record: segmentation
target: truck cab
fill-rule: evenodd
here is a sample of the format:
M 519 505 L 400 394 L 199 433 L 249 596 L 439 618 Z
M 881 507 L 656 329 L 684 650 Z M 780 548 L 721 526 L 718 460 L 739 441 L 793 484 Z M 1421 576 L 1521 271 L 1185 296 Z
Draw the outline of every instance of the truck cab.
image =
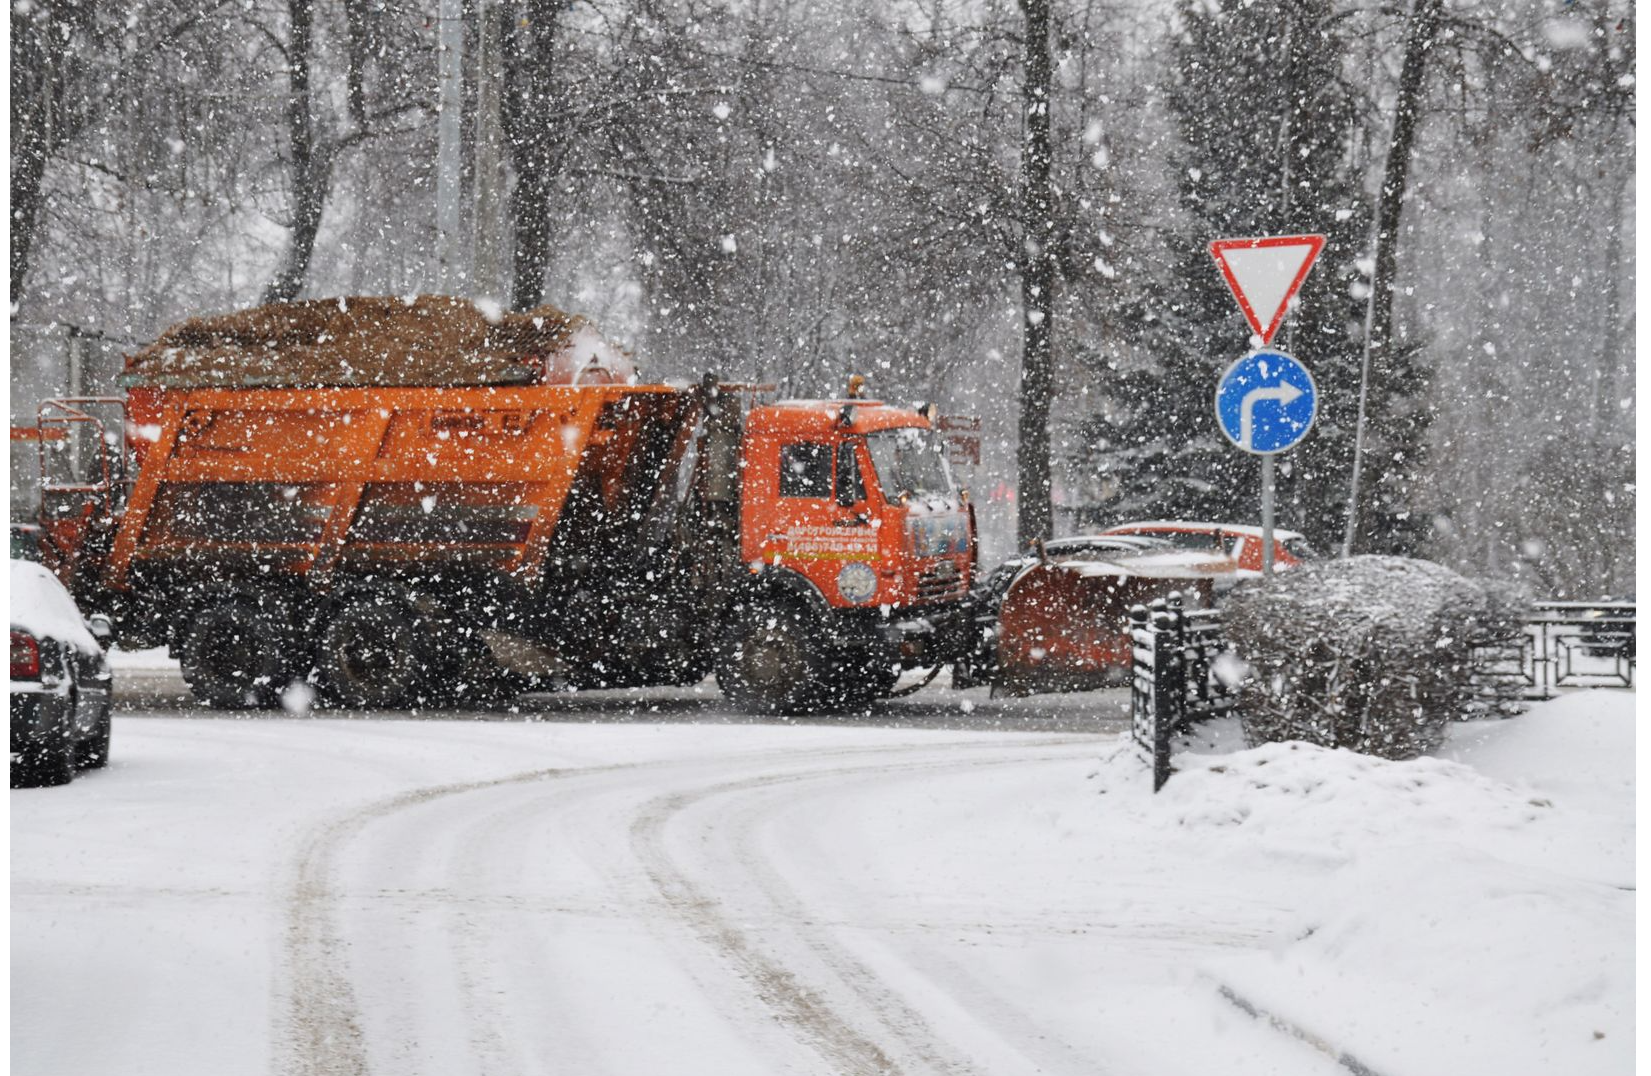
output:
M 735 642 L 719 665 L 719 681 L 739 699 L 778 710 L 810 709 L 809 703 L 793 698 L 800 668 L 817 670 L 808 680 L 838 693 L 827 705 L 868 700 L 887 693 L 901 669 L 949 660 L 964 619 L 956 615 L 970 588 L 976 556 L 971 508 L 954 483 L 930 416 L 870 399 L 783 401 L 753 408 L 746 417 L 742 445 L 740 554 L 749 574 L 745 603 L 756 612 L 734 619 Z
M 938 439 L 925 421 L 912 413 L 870 401 L 809 401 L 755 408 L 746 425 L 742 557 L 750 565 L 791 571 L 803 577 L 833 608 L 906 607 L 953 599 L 967 592 L 973 551 L 967 507 L 954 484 Z

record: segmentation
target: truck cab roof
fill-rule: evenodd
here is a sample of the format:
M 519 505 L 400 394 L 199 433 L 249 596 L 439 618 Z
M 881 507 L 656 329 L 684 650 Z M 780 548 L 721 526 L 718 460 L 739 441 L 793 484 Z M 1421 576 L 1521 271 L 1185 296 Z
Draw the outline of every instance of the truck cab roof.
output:
M 747 419 L 747 430 L 753 434 L 814 434 L 826 436 L 834 432 L 867 433 L 884 429 L 908 427 L 927 427 L 930 423 L 914 410 L 892 406 L 881 401 L 860 399 L 835 399 L 831 400 L 786 400 L 753 408 Z M 846 407 L 851 422 L 845 427 L 841 420 Z

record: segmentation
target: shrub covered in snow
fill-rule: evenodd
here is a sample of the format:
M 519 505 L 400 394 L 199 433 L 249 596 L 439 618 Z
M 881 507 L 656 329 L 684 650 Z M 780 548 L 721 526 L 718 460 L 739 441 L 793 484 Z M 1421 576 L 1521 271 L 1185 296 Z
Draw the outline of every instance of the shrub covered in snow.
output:
M 1250 744 L 1296 740 L 1396 759 L 1412 758 L 1439 745 L 1446 722 L 1466 711 L 1474 696 L 1472 647 L 1517 633 L 1523 612 L 1517 599 L 1499 587 L 1474 582 L 1428 561 L 1386 556 L 1361 556 L 1343 560 L 1314 562 L 1275 577 L 1267 586 L 1251 585 L 1234 590 L 1225 604 L 1224 621 L 1228 639 L 1253 668 L 1242 689 L 1241 708 Z

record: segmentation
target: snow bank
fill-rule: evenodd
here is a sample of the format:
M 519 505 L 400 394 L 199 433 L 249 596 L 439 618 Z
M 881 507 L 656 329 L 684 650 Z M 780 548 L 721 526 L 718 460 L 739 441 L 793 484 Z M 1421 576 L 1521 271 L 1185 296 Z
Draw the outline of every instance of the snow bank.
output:
M 1302 876 L 1296 921 L 1270 949 L 1209 963 L 1204 971 L 1234 996 L 1378 1073 L 1432 1076 L 1632 1072 L 1634 1056 L 1634 697 L 1630 692 L 1583 692 L 1540 705 L 1521 718 L 1453 726 L 1441 756 L 1392 761 L 1299 743 L 1270 744 L 1226 754 L 1192 753 L 1176 756 L 1177 773 L 1156 798 L 1132 750 L 1107 759 L 1098 775 L 1113 826 L 1147 827 L 1232 875 L 1238 893 L 1245 872 L 1272 871 Z M 1209 743 L 1232 743 L 1231 728 L 1206 732 Z
M 1271 953 L 1244 957 L 1211 972 L 1244 1000 L 1328 1042 L 1378 1073 L 1437 1076 L 1632 1072 L 1634 1048 L 1633 892 L 1565 878 L 1539 868 L 1517 867 L 1454 842 L 1365 851 L 1317 897 L 1297 940 Z

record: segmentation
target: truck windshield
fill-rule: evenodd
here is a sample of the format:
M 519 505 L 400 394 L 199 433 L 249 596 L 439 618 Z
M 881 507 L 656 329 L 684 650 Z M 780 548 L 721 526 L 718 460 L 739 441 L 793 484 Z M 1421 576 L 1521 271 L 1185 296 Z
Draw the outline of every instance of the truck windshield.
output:
M 910 427 L 878 431 L 868 434 L 867 443 L 879 482 L 886 497 L 892 501 L 902 494 L 950 496 L 954 489 L 939 439 L 929 429 Z

